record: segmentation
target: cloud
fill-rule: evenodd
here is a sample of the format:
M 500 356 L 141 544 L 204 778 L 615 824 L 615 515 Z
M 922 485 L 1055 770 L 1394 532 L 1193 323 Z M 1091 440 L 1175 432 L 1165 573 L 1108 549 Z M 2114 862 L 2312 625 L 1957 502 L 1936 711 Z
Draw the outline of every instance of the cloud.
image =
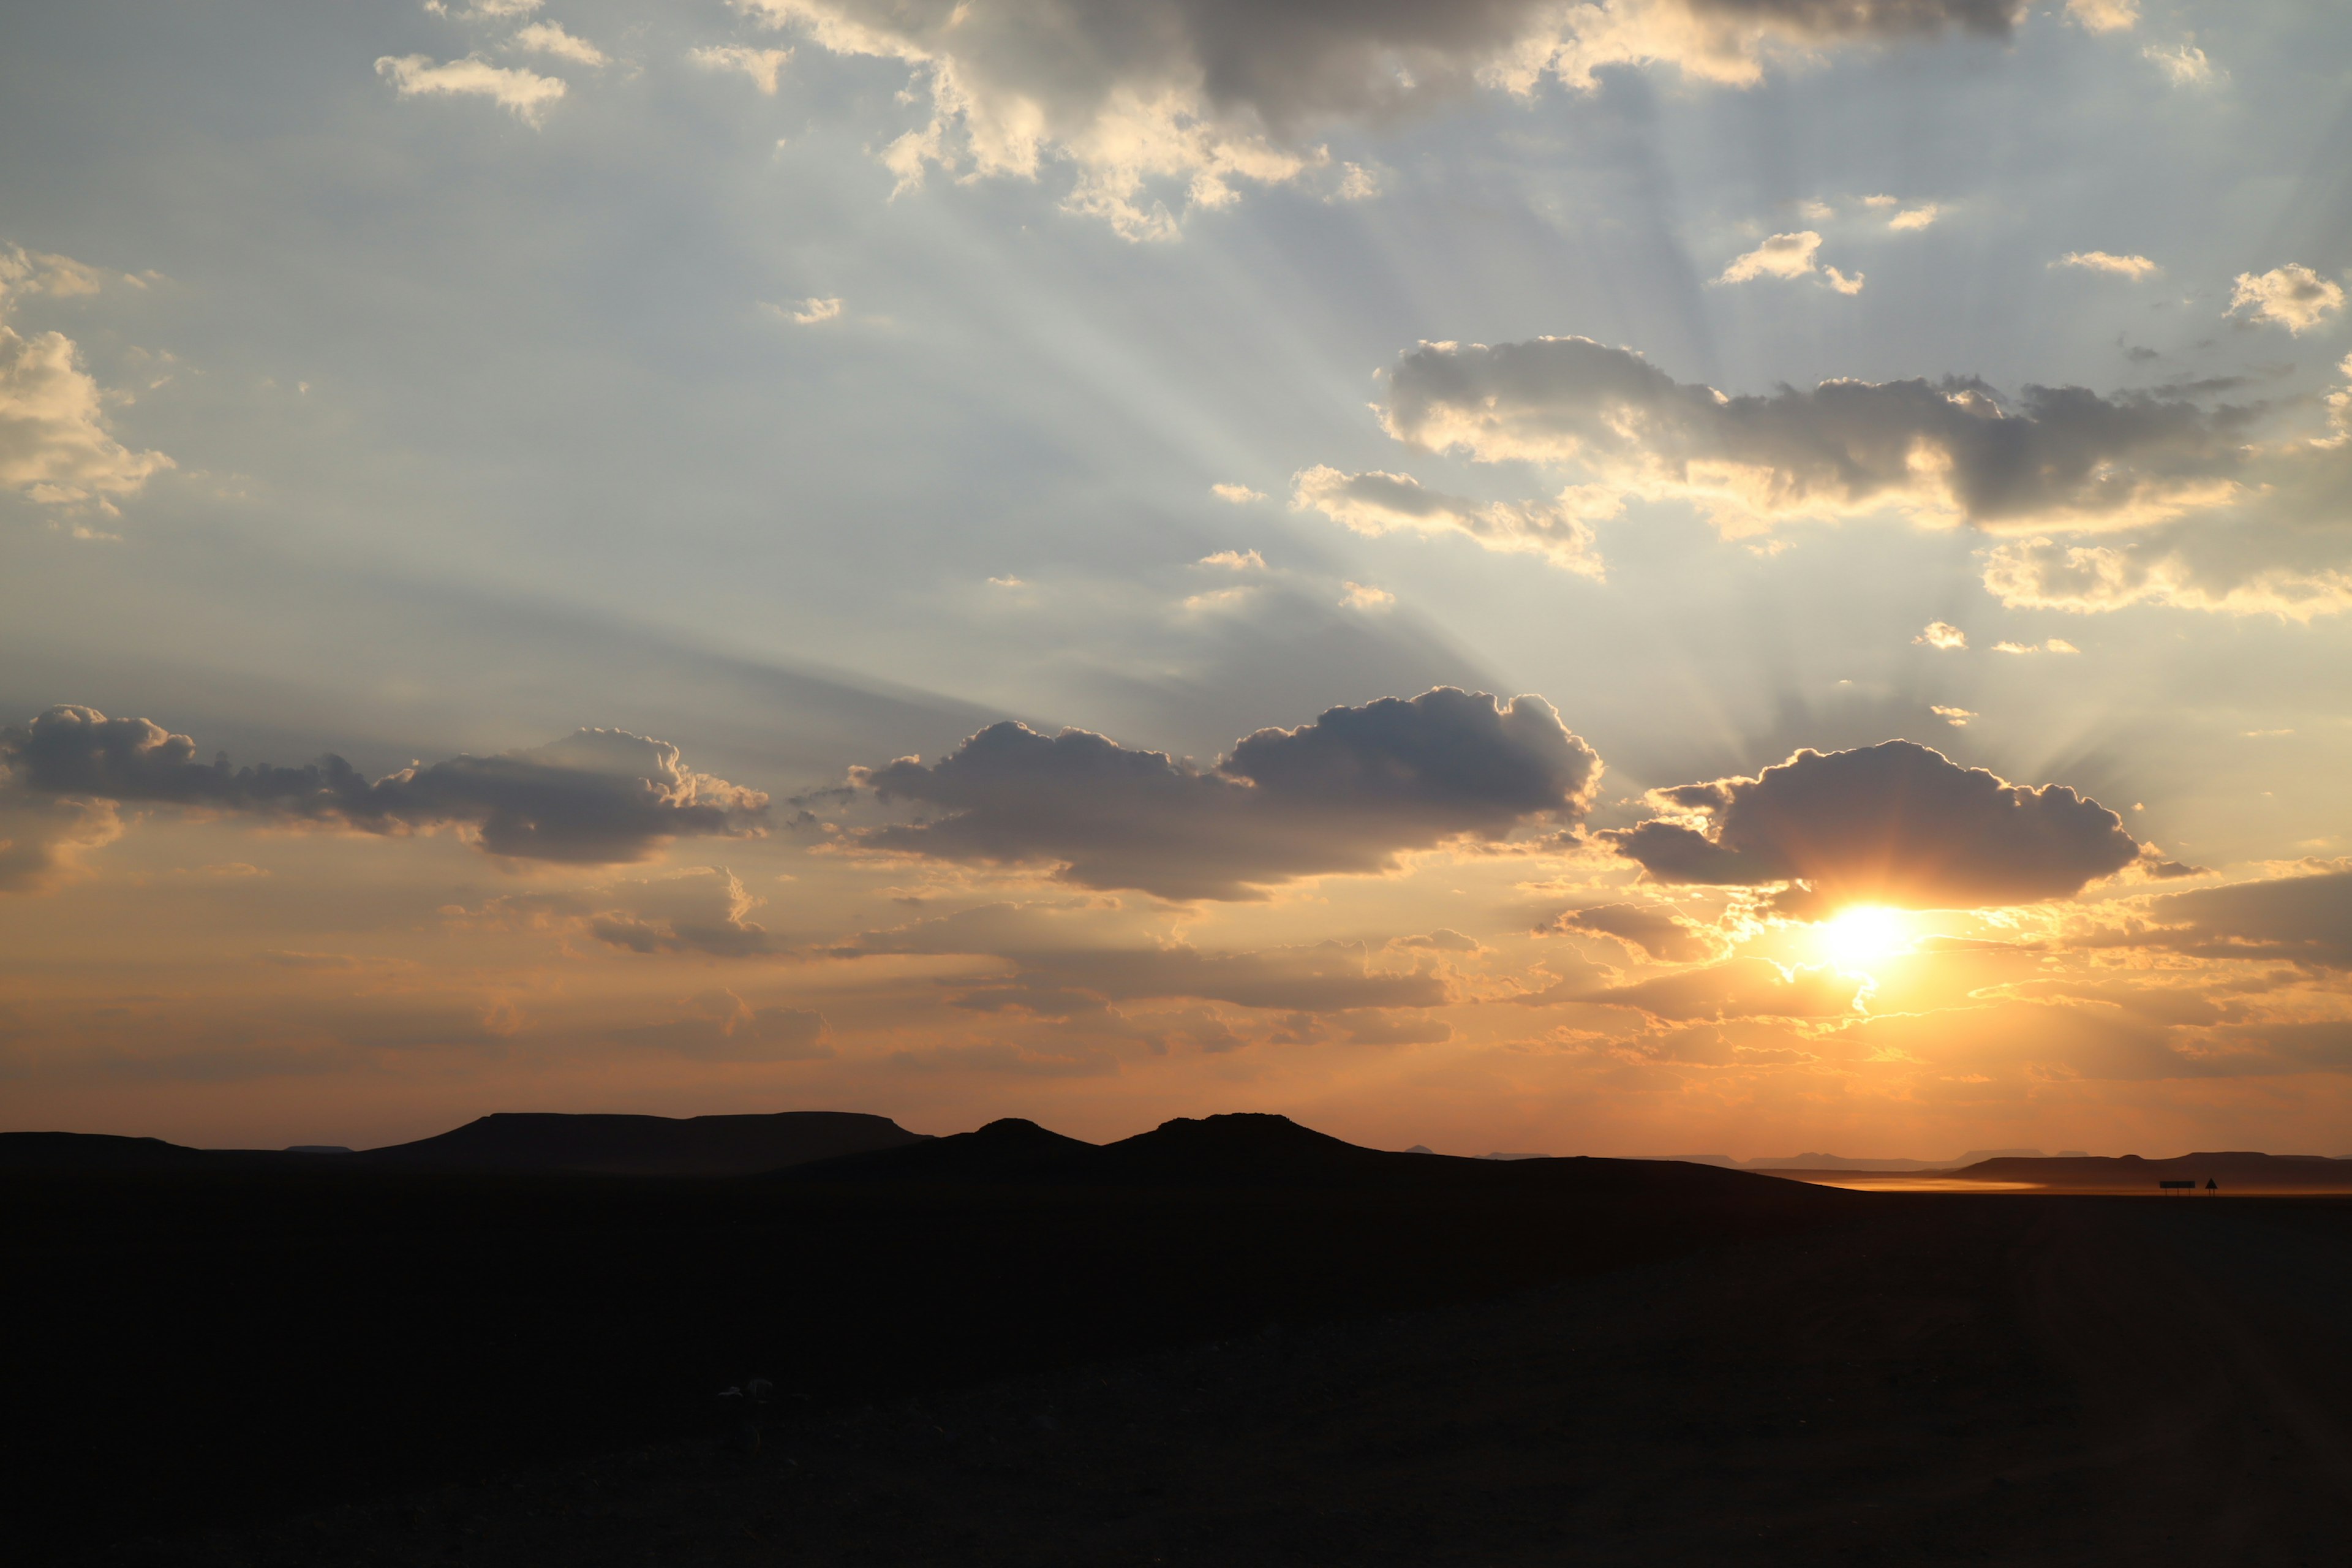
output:
M 2158 68 L 2176 87 L 2203 86 L 2211 82 L 2215 73 L 2205 51 L 2185 41 L 2169 48 L 2152 44 L 2143 47 L 2142 56 Z
M 1968 647 L 1967 636 L 1963 630 L 1939 619 L 1930 623 L 1912 640 L 1913 644 L 1929 647 L 1941 651 L 1961 650 Z
M 2139 0 L 2067 0 L 2066 8 L 2070 19 L 2086 31 L 2097 34 L 2131 29 L 2139 19 Z
M 1244 485 L 1234 483 L 1216 483 L 1210 486 L 1211 493 L 1217 499 L 1234 505 L 1242 505 L 1266 500 L 1265 495 Z
M 1737 1018 L 1765 1017 L 1801 1020 L 1844 1016 L 1857 1012 L 1861 994 L 1871 984 L 1864 976 L 1843 973 L 1830 967 L 1786 969 L 1767 960 L 1746 958 L 1591 992 L 1580 1000 L 1598 1005 L 1636 1009 L 1664 1022 L 1716 1022 Z
M 1958 909 L 2013 905 L 2069 897 L 2147 855 L 2116 813 L 2063 785 L 2016 786 L 1982 769 L 1965 769 L 1931 749 L 1906 740 L 1829 754 L 1805 750 L 1753 778 L 1737 777 L 1654 791 L 1650 797 L 1665 815 L 1631 828 L 1597 834 L 1660 882 L 1752 887 L 1789 883 L 1775 903 L 1782 911 L 1812 919 L 1853 903 Z
M 1993 651 L 2012 655 L 2032 655 L 2045 652 L 2056 654 L 2079 654 L 2080 648 L 2065 639 L 2053 637 L 2041 644 L 2023 644 L 2004 640 L 1994 644 Z
M 2134 901 L 2136 912 L 2126 931 L 2107 940 L 2107 944 L 2168 949 L 2206 957 L 2285 961 L 2326 969 L 2352 969 L 2352 868 L 2340 864 L 2304 874 L 2154 896 Z
M 110 510 L 112 500 L 137 492 L 153 474 L 174 465 L 161 452 L 131 452 L 111 435 L 104 412 L 104 393 L 79 363 L 75 343 L 54 330 L 26 339 L 0 319 L 0 485 L 45 504 L 94 504 Z
M 616 730 L 587 730 L 531 751 L 415 764 L 371 783 L 338 755 L 296 768 L 262 764 L 231 771 L 224 755 L 209 765 L 196 761 L 194 742 L 143 719 L 110 719 L 91 708 L 66 705 L 50 709 L 26 725 L 0 728 L 0 798 L 37 801 L 72 799 L 175 805 L 280 822 L 320 822 L 381 835 L 456 828 L 488 853 L 510 858 L 584 863 L 616 863 L 643 858 L 674 837 L 752 837 L 763 832 L 767 796 L 684 767 L 676 746 Z
M 1343 608 L 1362 611 L 1379 611 L 1392 607 L 1396 602 L 1396 596 L 1386 589 L 1346 580 L 1343 584 L 1343 593 L 1337 604 Z
M 1887 222 L 1889 229 L 1896 231 L 1913 231 L 1923 230 L 1932 226 L 1939 215 L 1938 205 L 1931 203 L 1898 213 Z
M 820 1012 L 782 1006 L 754 1007 L 732 991 L 722 989 L 702 994 L 686 1004 L 682 1016 L 660 1023 L 621 1026 L 605 1031 L 604 1039 L 624 1047 L 663 1050 L 701 1059 L 777 1061 L 820 1059 L 834 1057 L 829 1026 Z
M 795 306 L 776 308 L 796 324 L 805 326 L 814 325 L 838 319 L 843 311 L 844 300 L 839 297 L 821 298 L 812 297 L 800 301 Z
M 1953 727 L 1965 727 L 1969 721 L 1980 715 L 1975 711 L 1954 706 L 1932 705 L 1930 710 Z
M 376 73 L 392 82 L 399 98 L 441 95 L 488 97 L 529 125 L 541 125 L 548 108 L 566 94 L 566 85 L 562 79 L 542 76 L 527 68 L 498 67 L 474 56 L 438 64 L 425 55 L 383 57 L 375 61 Z
M 2237 276 L 2229 313 L 2248 310 L 2252 320 L 2283 325 L 2295 335 L 2320 325 L 2326 317 L 2343 310 L 2346 295 L 2342 286 L 2299 264 L 2290 263 L 2259 275 L 2246 273 Z
M 781 69 L 793 59 L 793 52 L 791 48 L 755 48 L 740 44 L 698 47 L 688 53 L 692 62 L 707 70 L 740 72 L 749 78 L 761 93 L 772 97 L 777 95 Z
M 1101 910 L 1045 909 L 1034 905 L 992 904 L 887 931 L 866 932 L 831 952 L 842 959 L 883 955 L 984 955 L 1003 959 L 1016 970 L 1010 979 L 972 983 L 957 1003 L 982 1010 L 1018 1009 L 1055 1016 L 1072 1016 L 1072 997 L 1092 1006 L 1129 1001 L 1187 998 L 1289 1012 L 1318 1014 L 1365 1008 L 1429 1008 L 1453 1000 L 1444 978 L 1420 971 L 1399 973 L 1370 970 L 1363 943 L 1335 942 L 1248 951 L 1200 950 L 1181 942 L 1153 946 L 1119 945 L 1103 941 Z
M 1542 699 L 1526 695 L 1503 703 L 1489 695 L 1441 687 L 1416 697 L 1329 709 L 1310 725 L 1256 731 L 1209 770 L 1073 728 L 1049 737 L 1009 721 L 978 732 L 933 765 L 913 758 L 852 773 L 853 783 L 884 800 L 945 812 L 937 819 L 860 830 L 856 840 L 868 847 L 969 863 L 1056 866 L 1058 879 L 1091 888 L 1138 888 L 1171 899 L 1246 899 L 1300 877 L 1383 872 L 1399 854 L 1459 838 L 1495 840 L 1538 821 L 1576 822 L 1589 807 L 1601 761 Z
M 644 954 L 691 952 L 721 958 L 750 957 L 775 951 L 766 930 L 749 917 L 767 900 L 751 894 L 739 877 L 722 868 L 703 867 L 683 870 L 670 877 L 595 889 L 594 902 L 584 906 L 589 931 L 601 942 Z
M 567 32 L 560 22 L 531 23 L 519 29 L 507 45 L 509 48 L 565 59 L 583 66 L 600 67 L 610 63 L 610 58 L 592 43 Z
M 1715 281 L 1719 284 L 1736 284 L 1764 277 L 1790 279 L 1816 275 L 1838 293 L 1851 296 L 1862 290 L 1865 279 L 1859 272 L 1849 278 L 1835 268 L 1821 268 L 1816 256 L 1822 237 L 1812 231 L 1772 235 L 1754 250 L 1736 258 Z
M 1591 90 L 1598 69 L 1659 63 L 1717 84 L 1750 85 L 1777 59 L 1806 60 L 1828 47 L 1889 42 L 1953 30 L 2005 38 L 2023 9 L 2017 0 L 1617 0 L 1567 5 L 1553 0 L 1462 0 L 1462 4 L 1338 5 L 1298 0 L 1238 5 L 1217 0 L 1124 0 L 1075 6 L 1055 0 L 997 0 L 984 7 L 947 0 L 740 0 L 746 13 L 835 54 L 898 61 L 913 73 L 909 97 L 929 102 L 928 122 L 893 141 L 882 155 L 903 191 L 919 185 L 930 166 L 977 176 L 1034 179 L 1047 162 L 1066 163 L 1076 175 L 1065 205 L 1107 221 L 1130 239 L 1171 239 L 1180 231 L 1169 198 L 1195 209 L 1229 205 L 1239 183 L 1276 185 L 1328 165 L 1329 153 L 1309 137 L 1322 124 L 1383 120 L 1483 88 L 1529 96 L 1547 79 Z
M 1291 507 L 1296 510 L 1316 510 L 1351 531 L 1372 536 L 1407 531 L 1426 535 L 1458 533 L 1491 551 L 1538 555 L 1558 568 L 1599 579 L 1604 573 L 1588 521 L 1579 511 L 1576 492 L 1565 492 L 1559 502 L 1479 502 L 1425 489 L 1412 476 L 1378 471 L 1352 474 L 1319 465 L 1295 475 Z M 1600 502 L 1604 516 L 1617 509 L 1613 497 Z
M 1536 929 L 1538 935 L 1580 932 L 1609 936 L 1633 945 L 1652 958 L 1666 963 L 1682 963 L 1699 962 L 1717 956 L 1722 945 L 1713 935 L 1664 907 L 1614 903 L 1564 911 Z
M 26 251 L 21 246 L 0 247 L 0 311 L 5 311 L 14 297 L 46 295 L 56 298 L 68 298 L 98 294 L 105 287 L 109 275 L 99 268 L 63 255 Z M 137 287 L 146 287 L 140 279 L 126 276 L 122 280 Z
M 123 832 L 120 816 L 111 802 L 43 797 L 10 788 L 5 778 L 0 776 L 0 893 L 37 893 L 51 891 L 82 872 L 81 857 L 113 841 Z
M 1202 558 L 1196 564 L 1237 572 L 1264 572 L 1267 566 L 1259 552 L 1254 549 L 1245 552 L 1232 550 L 1221 551 Z
M 2063 267 L 2105 272 L 2126 278 L 2136 281 L 2158 272 L 2161 268 L 2147 257 L 2137 255 L 2117 255 L 2100 250 L 2084 252 L 2069 252 L 2047 265 L 2053 268 Z
M 1415 448 L 1462 451 L 1480 461 L 1528 461 L 1579 470 L 1591 479 L 1580 494 L 1685 500 L 1706 510 L 1727 534 L 1752 532 L 1783 520 L 1839 518 L 1894 508 L 1926 521 L 2013 531 L 2140 526 L 2234 498 L 2244 457 L 2242 433 L 2260 410 L 2205 407 L 2185 399 L 2030 385 L 2010 401 L 1971 377 L 1874 383 L 1838 380 L 1759 395 L 1729 396 L 1702 384 L 1678 383 L 1634 352 L 1570 336 L 1496 345 L 1423 342 L 1391 368 L 1383 421 L 1390 435 Z

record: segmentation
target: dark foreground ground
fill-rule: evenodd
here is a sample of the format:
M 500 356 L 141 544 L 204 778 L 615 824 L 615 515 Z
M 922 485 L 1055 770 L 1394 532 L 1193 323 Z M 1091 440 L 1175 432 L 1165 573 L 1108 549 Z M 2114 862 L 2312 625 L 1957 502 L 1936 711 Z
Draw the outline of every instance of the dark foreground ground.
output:
M 1082 1215 L 1085 1228 L 1160 1235 L 1151 1256 L 1196 1265 L 1262 1237 L 1302 1246 L 1294 1268 L 1258 1254 L 1267 1278 L 1209 1290 L 1173 1268 L 1142 1297 L 1088 1298 L 1073 1273 L 1049 1296 L 977 1267 L 985 1255 L 1030 1269 L 1017 1230 L 1062 1247 L 1074 1215 L 1001 1200 L 943 1223 L 904 1197 L 856 1216 L 936 1251 L 952 1233 L 981 1237 L 922 1301 L 877 1309 L 915 1363 L 899 1382 L 854 1386 L 876 1348 L 799 1342 L 794 1364 L 710 1373 L 697 1394 L 757 1370 L 814 1395 L 784 1404 L 755 1456 L 729 1450 L 700 1405 L 672 1436 L 497 1470 L 453 1420 L 440 1463 L 465 1470 L 463 1484 L 400 1483 L 410 1458 L 385 1458 L 380 1485 L 325 1463 L 304 1485 L 363 1500 L 266 1516 L 268 1489 L 248 1488 L 206 1529 L 184 1495 L 120 1527 L 203 1455 L 208 1423 L 163 1387 L 119 1415 L 139 1440 L 105 1456 L 117 1469 L 45 1548 L 53 1558 L 160 1563 L 811 1564 L 1685 1563 L 2343 1563 L 2352 1536 L 2352 1205 L 2341 1202 L 1827 1194 L 1834 1206 L 1759 1207 L 1727 1226 L 1653 1204 L 1647 1229 L 1590 1229 L 1574 1247 L 1416 1285 L 1465 1215 L 1388 1210 L 1391 1296 L 1370 1319 L 1310 1289 L 1318 1277 L 1379 1297 L 1355 1256 L 1381 1243 L 1381 1212 L 1293 1195 L 1295 1229 L 1264 1216 L 1266 1194 L 1191 1195 L 1139 1218 L 1131 1195 Z M 399 1407 L 396 1391 L 322 1387 L 299 1436 L 322 1449 L 367 1445 L 370 1411 Z M 1509 1255 L 1508 1233 L 1462 1236 L 1458 1261 Z M 1024 1339 L 989 1305 L 1011 1293 L 1046 1331 Z M 976 1315 L 1017 1343 L 974 1347 L 951 1327 Z M 1155 1299 L 1199 1315 L 1200 1334 L 1155 1315 Z M 824 1314 L 783 1293 L 772 1310 L 806 1323 Z M 642 1350 L 616 1338 L 611 1365 L 642 1365 Z M 1135 1266 L 1105 1239 L 1095 1268 Z M 1252 1317 L 1269 1300 L 1287 1305 L 1279 1327 Z M 1009 1370 L 974 1381 L 992 1353 Z

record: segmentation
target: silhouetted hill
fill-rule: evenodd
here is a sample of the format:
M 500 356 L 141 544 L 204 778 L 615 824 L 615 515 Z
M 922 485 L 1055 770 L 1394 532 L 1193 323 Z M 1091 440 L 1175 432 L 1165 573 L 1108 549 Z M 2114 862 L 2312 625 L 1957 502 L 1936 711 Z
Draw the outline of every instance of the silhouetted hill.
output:
M 1507 1162 L 1368 1149 L 1306 1128 L 1276 1113 L 1233 1113 L 1170 1121 L 1150 1131 L 1106 1145 L 1091 1145 L 1017 1119 L 916 1145 L 800 1166 L 778 1175 L 790 1182 L 971 1185 L 1013 1184 L 1108 1189 L 1277 1189 L 1360 1193 L 1625 1196 L 1777 1203 L 1785 1185 L 1771 1177 L 1672 1162 L 1535 1157 Z
M 195 1170 L 216 1167 L 220 1152 L 194 1149 L 151 1138 L 48 1131 L 0 1132 L 0 1170 L 81 1172 Z
M 1950 1173 L 1955 1179 L 1995 1183 L 2023 1183 L 2062 1191 L 2147 1192 L 2165 1181 L 2216 1182 L 2222 1192 L 2352 1192 L 2352 1160 L 2298 1155 L 2274 1155 L 2253 1152 L 2214 1152 L 2153 1161 L 2137 1155 L 2094 1157 L 1998 1158 L 1979 1162 Z
M 860 1183 L 935 1183 L 943 1184 L 1054 1182 L 1070 1177 L 1097 1146 L 1051 1131 L 1026 1119 L 1006 1117 L 973 1131 L 895 1147 L 850 1154 L 795 1167 L 789 1173 L 793 1179 Z
M 428 1139 L 335 1158 L 337 1162 L 375 1169 L 455 1172 L 574 1172 L 614 1174 L 745 1175 L 850 1154 L 927 1142 L 881 1115 L 824 1111 L 790 1111 L 767 1114 L 716 1115 L 680 1119 L 616 1114 L 496 1113 Z

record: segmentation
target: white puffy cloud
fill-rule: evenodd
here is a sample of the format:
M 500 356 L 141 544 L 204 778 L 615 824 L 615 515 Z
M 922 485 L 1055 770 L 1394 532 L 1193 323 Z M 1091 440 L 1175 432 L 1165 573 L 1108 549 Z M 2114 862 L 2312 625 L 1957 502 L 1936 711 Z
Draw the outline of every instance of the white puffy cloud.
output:
M 1820 233 L 1811 230 L 1770 236 L 1756 248 L 1735 258 L 1715 280 L 1719 284 L 1736 284 L 1764 277 L 1790 279 L 1816 276 L 1839 293 L 1851 296 L 1861 291 L 1865 279 L 1858 273 L 1849 277 L 1834 267 L 1822 268 L 1817 254 L 1822 239 Z
M 2067 0 L 2066 9 L 2070 19 L 2086 31 L 2095 34 L 2126 30 L 2136 26 L 2139 19 L 2139 0 Z
M 539 126 L 548 108 L 566 94 L 566 84 L 559 79 L 543 76 L 527 68 L 500 67 L 472 56 L 440 63 L 425 55 L 380 58 L 374 64 L 378 75 L 392 82 L 399 98 L 432 96 L 477 96 L 488 98 L 529 125 Z
M 1239 483 L 1220 482 L 1210 486 L 1211 492 L 1216 499 L 1236 506 L 1266 500 L 1264 493 Z
M 2346 297 L 2343 286 L 2300 264 L 2290 263 L 2261 274 L 2238 275 L 2229 312 L 2248 311 L 2252 320 L 2282 325 L 2296 335 L 2321 324 L 2326 318 L 2343 310 Z
M 75 343 L 54 330 L 26 338 L 0 319 L 0 486 L 20 492 L 35 501 L 54 504 L 94 503 L 101 507 L 140 489 L 151 476 L 173 465 L 163 452 L 131 452 L 109 431 L 103 391 L 80 363 Z
M 1946 651 L 1965 649 L 1968 646 L 1966 632 L 1940 619 L 1930 623 L 1912 640 L 1914 644 Z
M 844 308 L 844 300 L 838 297 L 810 297 L 782 310 L 792 321 L 800 325 L 814 325 L 839 319 Z
M 1293 510 L 1316 510 L 1352 531 L 1375 536 L 1398 531 L 1462 534 L 1496 552 L 1535 554 L 1561 569 L 1597 578 L 1602 575 L 1602 564 L 1576 491 L 1565 491 L 1559 501 L 1478 502 L 1425 489 L 1411 476 L 1377 471 L 1351 474 L 1318 465 L 1294 477 Z M 1595 504 L 1602 516 L 1619 510 L 1614 498 L 1602 497 Z
M 894 141 L 882 155 L 905 191 L 934 166 L 986 176 L 1034 178 L 1049 158 L 1067 162 L 1076 174 L 1067 206 L 1105 219 L 1131 239 L 1170 239 L 1179 231 L 1167 195 L 1199 208 L 1233 202 L 1236 183 L 1281 184 L 1328 166 L 1328 153 L 1306 138 L 1319 123 L 1380 118 L 1482 87 L 1528 96 L 1548 79 L 1589 90 L 1599 68 L 1660 64 L 1717 84 L 1750 85 L 1776 60 L 1804 60 L 1829 46 L 1880 43 L 1953 30 L 2005 37 L 2023 10 L 2016 0 L 1485 0 L 1435 5 L 1403 0 L 1339 5 L 1318 0 L 1101 0 L 1083 6 L 1058 0 L 737 0 L 745 13 L 834 53 L 904 62 L 929 107 L 928 122 Z M 1342 197 L 1369 194 L 1359 169 L 1339 182 Z
M 2152 44 L 2142 48 L 2143 57 L 2157 66 L 2175 86 L 2190 87 L 2209 84 L 2216 74 L 2205 52 L 2189 42 L 2185 41 L 2168 48 Z
M 1343 593 L 1337 602 L 1340 607 L 1362 611 L 1380 611 L 1392 607 L 1396 602 L 1395 595 L 1387 590 L 1350 580 L 1343 583 Z
M 1896 231 L 1915 231 L 1927 229 L 1937 221 L 1941 208 L 1936 204 L 1929 202 L 1917 207 L 1902 211 L 1890 219 L 1887 227 Z
M 509 48 L 567 60 L 584 66 L 600 67 L 610 63 L 610 57 L 593 43 L 567 32 L 560 22 L 549 21 L 530 24 L 519 29 L 508 44 Z
M 2113 254 L 2101 249 L 2084 252 L 2069 252 L 2049 264 L 2051 268 L 2063 267 L 2110 273 L 2137 281 L 2160 270 L 2157 263 L 2143 256 Z
M 739 72 L 748 77 L 762 94 L 772 97 L 777 93 L 781 70 L 793 58 L 792 48 L 757 48 L 742 45 L 732 44 L 695 47 L 688 53 L 691 61 L 708 70 Z

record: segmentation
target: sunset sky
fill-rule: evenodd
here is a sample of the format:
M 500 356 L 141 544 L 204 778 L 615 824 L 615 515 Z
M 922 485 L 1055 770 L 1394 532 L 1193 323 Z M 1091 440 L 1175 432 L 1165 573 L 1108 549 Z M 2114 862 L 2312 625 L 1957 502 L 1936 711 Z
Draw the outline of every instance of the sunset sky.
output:
M 2352 7 L 2132 0 L 228 0 L 170 6 L 95 0 L 17 12 L 0 56 L 0 1123 L 241 1146 L 394 1142 L 496 1110 L 872 1110 L 938 1134 L 1017 1114 L 1097 1141 L 1212 1110 L 1273 1110 L 1361 1143 L 1576 1154 L 2352 1152 Z

